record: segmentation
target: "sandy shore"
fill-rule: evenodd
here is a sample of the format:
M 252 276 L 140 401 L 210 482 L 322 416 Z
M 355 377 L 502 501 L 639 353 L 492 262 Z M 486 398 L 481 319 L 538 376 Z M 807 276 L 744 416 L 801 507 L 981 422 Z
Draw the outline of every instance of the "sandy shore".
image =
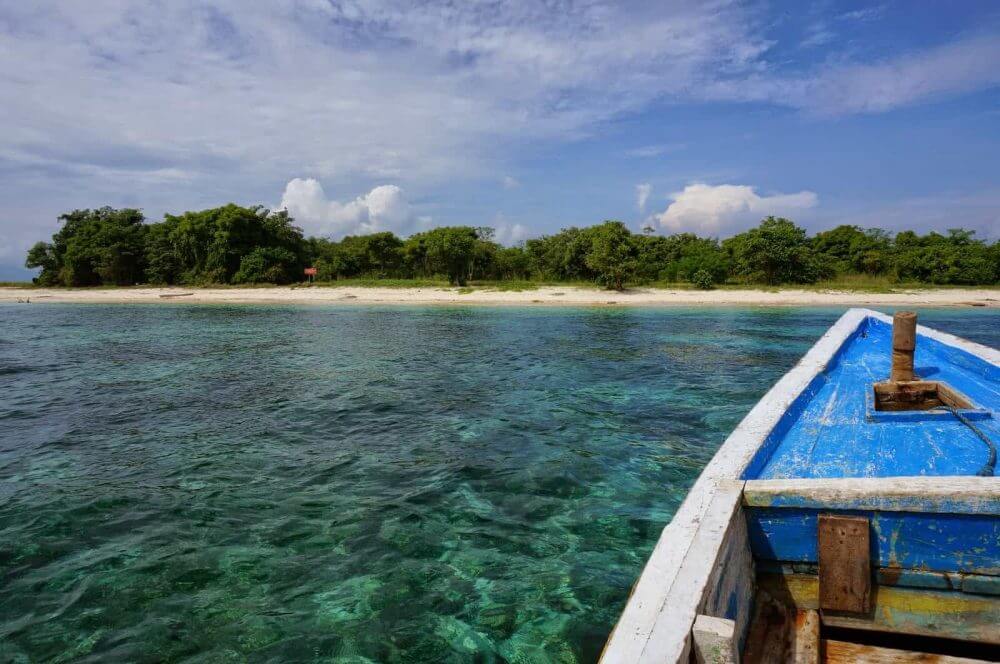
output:
M 518 292 L 477 289 L 463 292 L 456 288 L 277 287 L 272 288 L 162 288 L 80 289 L 34 289 L 0 288 L 0 302 L 23 302 L 138 303 L 147 302 L 224 303 L 460 304 L 507 305 L 639 306 L 696 305 L 777 305 L 852 306 L 875 305 L 898 306 L 1000 306 L 1000 289 L 957 289 L 905 290 L 889 293 L 866 293 L 839 291 L 781 290 L 717 290 L 707 291 L 640 288 L 619 292 L 583 288 L 552 286 Z

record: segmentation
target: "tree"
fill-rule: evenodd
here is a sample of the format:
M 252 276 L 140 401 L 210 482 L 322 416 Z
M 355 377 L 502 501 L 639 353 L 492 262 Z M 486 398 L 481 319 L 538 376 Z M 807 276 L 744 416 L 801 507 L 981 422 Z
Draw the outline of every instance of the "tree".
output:
M 597 275 L 586 263 L 586 256 L 592 249 L 592 239 L 594 228 L 584 229 L 571 227 L 562 230 L 557 234 L 528 240 L 525 246 L 533 272 L 546 279 L 561 280 L 593 280 Z
M 475 229 L 467 226 L 433 228 L 429 231 L 412 236 L 406 244 L 414 247 L 413 256 L 421 255 L 429 272 L 446 275 L 450 283 L 457 285 L 466 285 L 478 237 Z
M 33 280 L 37 284 L 45 286 L 58 285 L 60 264 L 53 245 L 45 242 L 39 241 L 29 249 L 24 266 L 30 269 L 41 268 L 41 273 Z
M 676 258 L 671 242 L 664 236 L 650 234 L 654 230 L 650 225 L 643 229 L 643 235 L 633 235 L 632 240 L 636 248 L 636 277 L 641 280 L 652 281 L 659 279 L 664 268 L 670 261 Z M 648 234 L 645 229 L 651 229 Z
M 811 242 L 823 277 L 851 273 L 881 274 L 889 268 L 891 256 L 891 241 L 888 234 L 880 229 L 863 230 L 856 226 L 848 225 L 841 225 L 831 230 L 817 233 Z
M 607 221 L 592 229 L 592 242 L 590 251 L 586 254 L 585 261 L 588 267 L 596 272 L 598 281 L 607 287 L 622 290 L 627 280 L 634 277 L 637 265 L 636 256 L 637 251 L 630 232 L 624 224 L 618 221 Z
M 38 243 L 29 250 L 25 266 L 43 268 L 37 282 L 50 285 L 85 286 L 101 284 L 128 285 L 142 280 L 144 269 L 144 238 L 146 229 L 142 212 L 136 209 L 117 209 L 106 207 L 94 210 L 75 210 L 58 217 L 63 226 L 54 234 L 52 244 Z
M 230 283 L 240 268 L 243 258 L 260 247 L 284 249 L 292 254 L 294 265 L 287 266 L 290 271 L 299 274 L 309 259 L 308 246 L 303 238 L 301 229 L 295 227 L 287 211 L 273 212 L 260 206 L 248 207 L 229 204 L 221 207 L 198 211 L 187 212 L 179 216 L 166 215 L 163 223 L 167 230 L 154 232 L 150 238 L 155 242 L 147 246 L 147 261 L 162 267 L 157 267 L 157 277 L 169 265 L 176 273 L 176 280 L 182 283 Z M 159 233 L 167 233 L 164 239 Z
M 296 256 L 287 249 L 279 247 L 258 247 L 242 257 L 239 269 L 233 276 L 233 283 L 266 283 L 283 284 L 292 282 L 297 276 L 294 270 L 297 263 Z
M 146 273 L 146 282 L 157 284 L 176 284 L 180 280 L 183 269 L 181 257 L 172 237 L 175 224 L 166 221 L 150 225 L 147 232 L 145 247 Z
M 495 260 L 497 278 L 509 280 L 527 279 L 530 271 L 530 261 L 527 252 L 521 247 L 511 247 L 507 248 L 500 248 L 496 253 Z
M 962 229 L 950 229 L 947 236 L 934 232 L 921 236 L 911 231 L 900 232 L 896 238 L 896 252 L 894 262 L 899 279 L 944 284 L 974 284 L 995 283 L 999 278 L 994 250 L 984 242 L 974 238 L 974 232 Z
M 809 283 L 817 281 L 819 270 L 805 231 L 787 219 L 768 216 L 758 227 L 728 239 L 722 244 L 732 257 L 734 268 L 737 273 L 752 281 L 757 281 L 772 285 L 784 283 Z

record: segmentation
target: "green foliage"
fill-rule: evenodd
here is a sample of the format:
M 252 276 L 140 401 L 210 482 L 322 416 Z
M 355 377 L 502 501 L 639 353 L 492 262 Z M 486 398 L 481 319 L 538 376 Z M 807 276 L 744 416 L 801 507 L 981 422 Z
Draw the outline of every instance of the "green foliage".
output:
M 527 240 L 525 247 L 531 271 L 545 279 L 557 281 L 593 281 L 597 275 L 587 264 L 585 258 L 592 248 L 592 239 L 593 229 L 582 229 L 571 227 L 551 236 Z
M 530 275 L 530 258 L 523 247 L 511 247 L 509 248 L 500 248 L 495 255 L 495 275 L 497 279 L 520 281 L 528 279 Z
M 296 277 L 295 268 L 298 263 L 295 255 L 290 250 L 279 247 L 258 247 L 242 257 L 239 269 L 233 276 L 232 282 L 237 284 L 248 283 L 263 283 L 284 284 L 292 282 Z
M 76 210 L 58 217 L 63 226 L 53 236 L 51 244 L 38 242 L 29 250 L 25 265 L 30 268 L 43 268 L 35 283 L 45 285 L 88 286 L 103 284 L 114 285 L 129 285 L 141 280 L 144 269 L 144 242 L 147 229 L 142 212 L 136 209 L 115 209 L 107 207 L 94 210 Z
M 702 290 L 710 290 L 714 288 L 715 282 L 712 273 L 702 268 L 693 274 L 690 280 L 695 287 Z
M 286 273 L 299 275 L 306 264 L 306 246 L 300 229 L 294 226 L 286 211 L 272 212 L 260 206 L 246 207 L 231 204 L 220 207 L 176 216 L 166 215 L 164 222 L 166 238 L 159 238 L 155 246 L 147 247 L 147 260 L 156 267 L 150 278 L 162 283 L 231 283 L 239 270 L 244 257 L 261 247 L 281 249 L 291 253 L 293 257 L 286 265 Z
M 783 218 L 767 217 L 758 227 L 728 239 L 722 244 L 732 257 L 735 272 L 748 280 L 773 285 L 784 283 L 812 283 L 818 279 L 820 271 L 805 231 L 789 220 Z
M 426 232 L 416 234 L 407 240 L 406 245 L 410 250 L 407 255 L 419 257 L 419 261 L 428 274 L 441 274 L 447 277 L 451 284 L 462 286 L 466 284 L 472 270 L 477 244 L 480 240 L 475 228 L 464 226 L 456 227 L 439 227 Z
M 59 285 L 61 259 L 56 254 L 54 244 L 39 241 L 29 248 L 24 266 L 30 269 L 41 268 L 39 276 L 34 279 L 34 283 L 45 286 Z
M 388 231 L 334 240 L 304 237 L 287 212 L 231 205 L 163 217 L 163 222 L 148 224 L 138 209 L 75 210 L 60 216 L 61 226 L 49 242 L 38 242 L 27 251 L 25 266 L 40 271 L 33 283 L 43 286 L 125 285 L 139 283 L 174 284 L 234 284 L 289 283 L 303 280 L 303 267 L 316 266 L 317 281 L 361 285 L 406 285 L 478 282 L 521 288 L 531 280 L 564 283 L 597 283 L 619 290 L 629 283 L 686 281 L 702 289 L 732 280 L 773 285 L 789 283 L 863 284 L 863 288 L 884 289 L 897 282 L 950 285 L 994 284 L 1000 281 L 1000 242 L 989 243 L 976 239 L 973 232 L 954 228 L 946 234 L 903 231 L 894 237 L 882 230 L 842 225 L 809 238 L 804 230 L 787 219 L 768 217 L 757 227 L 723 241 L 684 233 L 667 236 L 631 233 L 622 222 L 612 221 L 585 228 L 572 227 L 508 248 L 495 242 L 493 228 L 461 226 L 437 228 L 402 239 Z
M 591 230 L 591 248 L 585 256 L 585 264 L 596 273 L 598 282 L 609 288 L 621 290 L 627 281 L 634 277 L 637 265 L 636 257 L 637 251 L 630 232 L 624 224 L 618 221 L 607 221 Z
M 863 230 L 855 226 L 841 225 L 831 230 L 815 234 L 812 244 L 823 276 L 828 277 L 853 273 L 873 275 L 884 274 L 892 265 L 891 239 L 887 233 L 880 229 Z
M 974 232 L 960 229 L 950 229 L 947 236 L 932 232 L 922 237 L 908 231 L 897 235 L 895 262 L 898 278 L 937 284 L 974 284 L 993 283 L 1000 280 L 1000 264 L 997 244 L 990 246 L 984 242 L 974 239 Z

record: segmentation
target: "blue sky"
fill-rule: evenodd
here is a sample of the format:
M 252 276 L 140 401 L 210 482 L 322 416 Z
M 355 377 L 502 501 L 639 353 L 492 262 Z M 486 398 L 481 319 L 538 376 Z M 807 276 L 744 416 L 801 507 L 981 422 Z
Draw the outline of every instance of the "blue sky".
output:
M 1000 9 L 996 2 L 572 2 L 418 2 L 287 0 L 269 3 L 105 0 L 28 3 L 0 0 L 0 196 L 0 279 L 26 278 L 22 257 L 28 245 L 55 232 L 60 212 L 103 205 L 143 207 L 149 217 L 232 202 L 287 207 L 307 233 L 332 236 L 386 229 L 402 234 L 443 224 L 493 225 L 505 243 L 612 217 L 667 233 L 681 231 L 724 237 L 747 228 L 769 213 L 787 216 L 814 231 L 841 223 L 925 230 L 964 226 L 990 238 L 1000 236 Z

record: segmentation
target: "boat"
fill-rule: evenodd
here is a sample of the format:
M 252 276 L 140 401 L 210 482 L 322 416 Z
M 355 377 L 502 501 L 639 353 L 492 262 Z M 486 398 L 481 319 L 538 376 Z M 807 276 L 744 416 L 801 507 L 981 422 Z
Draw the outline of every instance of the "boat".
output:
M 602 652 L 602 664 L 698 662 L 971 662 L 1000 660 L 1000 478 L 996 477 L 996 445 L 1000 435 L 1000 351 L 919 325 L 913 312 L 897 312 L 893 318 L 868 309 L 849 309 L 791 370 L 781 378 L 744 418 L 707 465 L 658 540 Z

